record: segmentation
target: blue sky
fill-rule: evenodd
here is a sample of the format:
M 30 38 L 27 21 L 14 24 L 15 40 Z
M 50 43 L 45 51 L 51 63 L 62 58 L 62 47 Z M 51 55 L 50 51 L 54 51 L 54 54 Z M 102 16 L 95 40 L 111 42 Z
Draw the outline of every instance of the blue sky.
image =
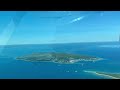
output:
M 112 41 L 117 41 L 120 33 L 120 11 L 28 11 L 25 13 L 21 12 L 9 11 L 0 11 L 0 45 L 9 44 L 34 44 L 53 43 L 62 43 L 81 42 L 93 42 Z M 16 26 L 16 23 L 18 23 L 18 26 Z

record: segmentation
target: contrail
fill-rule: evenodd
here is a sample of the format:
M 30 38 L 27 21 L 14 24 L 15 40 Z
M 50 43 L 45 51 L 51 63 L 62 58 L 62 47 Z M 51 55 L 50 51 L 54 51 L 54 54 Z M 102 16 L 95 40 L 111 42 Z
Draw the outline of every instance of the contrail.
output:
M 3 31 L 0 36 L 0 44 L 4 45 L 0 48 L 0 55 L 3 50 L 5 45 L 7 45 L 8 42 L 12 35 L 14 31 L 20 23 L 21 20 L 26 13 L 25 11 L 19 11 L 21 12 L 16 12 L 16 14 L 11 20 Z

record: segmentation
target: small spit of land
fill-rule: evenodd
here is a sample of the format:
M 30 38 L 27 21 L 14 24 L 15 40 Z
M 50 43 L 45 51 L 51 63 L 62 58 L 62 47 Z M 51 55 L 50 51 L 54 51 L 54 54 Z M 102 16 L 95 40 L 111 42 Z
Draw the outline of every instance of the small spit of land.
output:
M 107 77 L 113 79 L 120 79 L 120 73 L 109 73 L 105 72 L 93 71 L 83 71 L 85 72 L 95 74 L 101 76 Z
M 80 61 L 95 61 L 102 60 L 102 58 L 100 58 L 92 56 L 85 55 L 73 54 L 63 53 L 49 52 L 51 53 L 45 52 L 47 53 L 35 53 L 28 55 L 17 57 L 15 58 L 18 60 L 22 60 L 32 62 L 46 62 L 44 61 L 50 62 L 59 63 L 66 64 L 70 64 Z

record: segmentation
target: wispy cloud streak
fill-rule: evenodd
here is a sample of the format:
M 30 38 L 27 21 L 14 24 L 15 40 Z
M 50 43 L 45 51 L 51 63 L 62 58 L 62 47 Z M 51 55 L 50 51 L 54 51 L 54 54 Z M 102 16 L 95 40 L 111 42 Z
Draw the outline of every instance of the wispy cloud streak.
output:
M 69 23 L 73 23 L 77 21 L 79 21 L 85 18 L 85 16 L 80 16 L 82 17 L 79 17 L 69 22 Z

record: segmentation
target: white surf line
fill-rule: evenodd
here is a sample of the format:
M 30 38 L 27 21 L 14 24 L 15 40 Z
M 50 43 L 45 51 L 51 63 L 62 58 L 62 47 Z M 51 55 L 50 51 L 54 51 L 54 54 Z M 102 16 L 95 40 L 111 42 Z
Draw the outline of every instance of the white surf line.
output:
M 88 71 L 84 70 L 84 72 L 91 73 L 101 76 L 109 77 L 113 79 L 120 79 L 120 78 L 117 78 L 109 75 L 101 74 L 98 73 L 94 71 Z

